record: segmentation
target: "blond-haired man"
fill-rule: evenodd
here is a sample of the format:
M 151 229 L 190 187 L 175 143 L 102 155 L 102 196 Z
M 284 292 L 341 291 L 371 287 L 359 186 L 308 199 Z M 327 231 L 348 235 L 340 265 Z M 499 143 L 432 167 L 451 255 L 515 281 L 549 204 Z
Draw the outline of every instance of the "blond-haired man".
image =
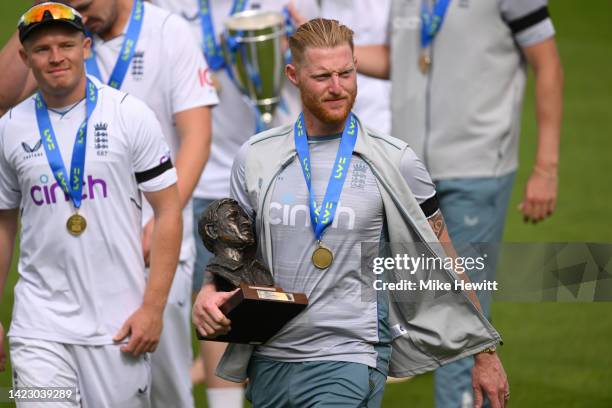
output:
M 189 320 L 189 305 L 195 243 L 192 234 L 192 208 L 191 195 L 207 159 L 210 148 L 210 108 L 218 102 L 215 90 L 206 79 L 208 67 L 195 40 L 191 36 L 188 24 L 177 16 L 141 0 L 65 0 L 67 4 L 83 14 L 83 23 L 92 36 L 90 58 L 86 59 L 87 72 L 112 87 L 127 92 L 144 101 L 153 111 L 160 124 L 178 175 L 177 184 L 183 212 L 183 236 L 179 262 L 164 313 L 164 329 L 158 349 L 151 359 L 153 370 L 152 394 L 153 406 L 164 407 L 174 405 L 188 408 L 194 405 L 188 371 L 192 360 Z M 35 84 L 29 69 L 23 64 L 14 62 L 17 46 L 12 39 L 0 52 L 0 69 L 11 66 L 0 79 L 0 112 L 12 106 L 34 91 Z M 145 199 L 137 209 L 143 221 L 143 233 L 142 246 L 145 263 L 149 263 L 151 248 L 151 232 L 154 227 L 150 203 Z M 100 136 L 98 146 L 102 154 L 109 153 L 107 138 Z
M 433 185 L 425 168 L 406 144 L 366 127 L 351 111 L 356 95 L 356 62 L 353 52 L 352 31 L 334 20 L 314 19 L 302 25 L 289 40 L 294 61 L 286 67 L 287 78 L 300 90 L 303 111 L 294 125 L 276 128 L 252 137 L 241 149 L 232 168 L 231 194 L 255 221 L 259 251 L 263 261 L 273 273 L 276 284 L 286 290 L 306 293 L 309 298 L 308 308 L 263 346 L 230 345 L 216 372 L 227 380 L 240 381 L 250 377 L 247 396 L 256 407 L 315 406 L 346 407 L 381 406 L 386 374 L 403 377 L 427 371 L 461 356 L 476 354 L 475 388 L 482 389 L 502 408 L 509 387 L 501 363 L 491 348 L 500 341 L 499 336 L 482 315 L 472 294 L 457 291 L 438 298 L 415 293 L 410 304 L 389 301 L 388 293 L 373 290 L 367 284 L 371 276 L 361 268 L 362 242 L 422 242 L 430 253 L 441 256 L 440 250 L 425 242 L 449 241 Z M 207 284 L 199 294 L 193 313 L 194 322 L 204 335 L 213 335 L 228 332 L 231 323 L 217 308 L 229 295 Z M 431 279 L 456 280 L 452 271 L 431 271 Z
M 135 98 L 104 84 L 85 73 L 84 60 L 90 50 L 91 40 L 85 37 L 83 18 L 77 11 L 63 4 L 49 2 L 32 7 L 22 17 L 19 24 L 20 57 L 33 74 L 38 92 L 8 111 L 0 120 L 0 295 L 6 281 L 19 220 L 21 226 L 18 282 L 14 290 L 15 300 L 9 334 L 13 384 L 15 388 L 42 387 L 59 391 L 53 396 L 64 399 L 62 407 L 150 407 L 151 366 L 149 354 L 158 347 L 163 325 L 163 314 L 179 256 L 182 221 L 176 173 L 160 125 L 151 109 Z M 148 279 L 141 251 L 141 191 L 153 207 L 155 223 L 152 239 L 152 254 Z M 0 350 L 3 345 L 3 328 L 0 324 Z M 29 404 L 16 400 L 18 407 Z

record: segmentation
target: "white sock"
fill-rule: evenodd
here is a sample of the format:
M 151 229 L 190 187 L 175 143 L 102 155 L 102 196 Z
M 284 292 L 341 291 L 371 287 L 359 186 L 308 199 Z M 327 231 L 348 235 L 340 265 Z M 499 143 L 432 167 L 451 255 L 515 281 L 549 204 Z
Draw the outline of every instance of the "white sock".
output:
M 243 387 L 232 387 L 230 388 L 207 388 L 206 391 L 209 408 L 243 408 L 243 398 L 244 392 Z

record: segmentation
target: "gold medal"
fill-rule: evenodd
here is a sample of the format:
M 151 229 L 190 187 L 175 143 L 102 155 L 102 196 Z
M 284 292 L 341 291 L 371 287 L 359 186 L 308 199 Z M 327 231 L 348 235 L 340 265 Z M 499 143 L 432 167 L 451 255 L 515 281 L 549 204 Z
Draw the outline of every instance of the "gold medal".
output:
M 66 225 L 68 232 L 72 235 L 76 237 L 80 236 L 84 231 L 86 229 L 87 223 L 84 217 L 79 214 L 80 213 L 75 213 L 68 218 Z
M 427 74 L 430 68 L 431 62 L 430 54 L 429 52 L 429 48 L 423 48 L 420 53 L 418 62 L 419 66 L 420 69 L 423 74 Z
M 319 243 L 318 242 L 318 246 L 313 252 L 311 259 L 314 266 L 319 269 L 326 269 L 330 267 L 333 261 L 333 255 L 332 251 L 328 248 Z

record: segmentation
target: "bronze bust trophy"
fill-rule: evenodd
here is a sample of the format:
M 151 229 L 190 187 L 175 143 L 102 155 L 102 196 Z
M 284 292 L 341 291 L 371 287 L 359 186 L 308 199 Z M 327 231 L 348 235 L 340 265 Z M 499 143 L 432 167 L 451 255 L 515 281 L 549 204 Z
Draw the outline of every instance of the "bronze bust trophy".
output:
M 206 267 L 205 274 L 210 274 L 218 291 L 230 291 L 241 288 L 219 308 L 232 322 L 232 328 L 229 333 L 213 338 L 201 337 L 198 333 L 199 339 L 239 343 L 262 344 L 274 335 L 290 320 L 302 311 L 308 304 L 306 296 L 300 293 L 288 293 L 274 286 L 272 274 L 256 257 L 256 242 L 251 221 L 237 201 L 229 198 L 213 201 L 201 215 L 198 224 L 198 231 L 205 247 L 215 255 Z

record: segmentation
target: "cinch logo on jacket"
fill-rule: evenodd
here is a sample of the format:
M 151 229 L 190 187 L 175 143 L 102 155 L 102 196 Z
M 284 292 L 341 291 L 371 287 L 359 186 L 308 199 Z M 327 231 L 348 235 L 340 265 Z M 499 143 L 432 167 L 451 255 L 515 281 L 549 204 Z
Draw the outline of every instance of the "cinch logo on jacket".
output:
M 64 201 L 69 201 L 70 197 L 62 191 L 62 190 L 56 181 L 50 185 L 47 184 L 50 179 L 47 175 L 42 175 L 40 181 L 45 184 L 41 185 L 33 185 L 30 190 L 30 196 L 34 204 L 38 206 L 49 205 L 56 204 L 58 200 L 64 199 Z M 101 179 L 96 179 L 89 175 L 84 182 L 82 198 L 84 200 L 92 200 L 96 199 L 107 198 L 107 184 L 105 180 Z
M 308 206 L 299 204 L 297 205 L 282 204 L 277 202 L 270 202 L 270 224 L 275 225 L 281 224 L 285 226 L 292 226 L 290 227 L 300 226 L 309 227 L 311 223 L 310 216 L 310 210 Z M 330 228 L 337 228 L 351 230 L 355 229 L 355 219 L 356 215 L 354 210 L 349 207 L 344 207 L 339 202 L 334 219 Z

